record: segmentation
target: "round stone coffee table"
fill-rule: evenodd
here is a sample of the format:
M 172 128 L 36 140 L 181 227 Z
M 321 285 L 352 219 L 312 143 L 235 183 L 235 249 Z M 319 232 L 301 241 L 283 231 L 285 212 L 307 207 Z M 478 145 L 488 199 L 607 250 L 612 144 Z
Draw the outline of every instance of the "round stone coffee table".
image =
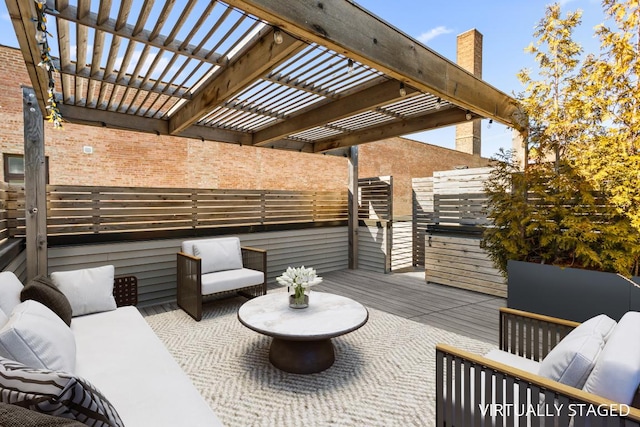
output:
M 252 299 L 243 304 L 238 311 L 238 318 L 241 323 L 250 329 L 273 338 L 270 348 L 270 362 L 277 368 L 290 373 L 305 374 L 320 372 L 332 366 L 335 360 L 334 346 L 330 339 L 358 329 L 368 321 L 368 311 L 363 305 L 351 299 L 333 294 L 320 292 L 310 292 L 309 307 L 302 309 L 295 309 L 288 307 L 288 293 L 276 292 Z

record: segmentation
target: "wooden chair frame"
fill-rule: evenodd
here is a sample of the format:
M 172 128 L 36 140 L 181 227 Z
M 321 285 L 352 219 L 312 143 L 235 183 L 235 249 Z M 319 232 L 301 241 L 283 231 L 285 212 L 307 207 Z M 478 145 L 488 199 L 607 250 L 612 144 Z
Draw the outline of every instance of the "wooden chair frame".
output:
M 201 270 L 201 258 L 186 254 L 178 251 L 177 258 L 177 305 L 197 321 L 201 320 L 202 316 L 202 308 L 203 298 L 210 295 L 202 295 Z M 244 268 L 260 271 L 264 273 L 264 282 L 258 285 L 222 292 L 216 294 L 233 293 L 238 293 L 248 298 L 251 298 L 266 294 L 267 290 L 266 276 L 267 268 L 267 254 L 266 250 L 249 247 L 241 247 Z
M 445 344 L 437 344 L 436 349 L 436 426 L 514 426 L 518 425 L 545 426 L 569 426 L 572 420 L 574 427 L 589 426 L 640 426 L 640 409 L 625 406 L 601 397 L 483 357 Z M 560 340 L 580 323 L 507 308 L 500 308 L 500 349 L 536 361 L 542 360 Z M 557 411 L 543 411 L 543 417 L 533 416 L 528 420 L 523 417 L 518 418 L 514 410 L 483 416 L 479 406 L 481 402 L 503 405 L 513 405 L 514 401 L 525 402 L 535 408 L 547 402 L 553 402 L 564 410 Z M 588 417 L 578 415 L 586 414 L 588 408 L 608 408 L 608 416 L 597 415 Z M 519 396 L 515 399 L 514 388 L 516 384 Z M 464 385 L 464 378 L 474 379 Z

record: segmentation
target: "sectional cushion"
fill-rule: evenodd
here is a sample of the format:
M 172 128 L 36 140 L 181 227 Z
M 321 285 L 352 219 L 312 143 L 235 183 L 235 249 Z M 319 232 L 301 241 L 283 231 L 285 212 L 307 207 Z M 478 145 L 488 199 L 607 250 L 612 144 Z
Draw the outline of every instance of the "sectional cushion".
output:
M 0 310 L 0 327 L 4 326 L 8 321 L 9 318 L 8 317 L 1 308 Z
M 0 359 L 0 401 L 21 406 L 42 413 L 77 420 L 88 425 L 99 427 L 121 427 L 123 423 L 114 407 L 93 385 L 84 379 L 64 372 L 42 369 L 34 369 L 9 359 Z
M 203 274 L 221 271 L 240 269 L 243 267 L 241 248 L 239 239 L 234 236 L 229 238 L 223 238 L 211 239 L 195 242 L 193 245 L 194 256 L 201 258 L 201 273 Z
M 20 292 L 23 287 L 22 283 L 13 272 L 7 272 L 0 272 L 0 309 L 4 312 L 6 316 L 9 316 L 13 310 L 20 302 Z
M 631 404 L 640 383 L 640 312 L 627 312 L 620 320 L 607 341 L 595 365 L 584 386 L 585 391 L 596 394 L 616 402 L 627 404 Z
M 553 348 L 540 364 L 539 375 L 576 388 L 582 388 L 595 365 L 598 358 L 605 344 L 616 324 L 614 320 L 605 315 L 599 315 L 584 322 L 572 331 Z
M 28 300 L 15 307 L 8 321 L 0 330 L 0 356 L 14 360 L 34 368 L 40 368 L 73 372 L 75 368 L 76 354 L 75 338 L 69 327 L 54 313 L 44 305 L 34 300 Z
M 115 310 L 117 307 L 115 299 L 113 295 L 114 275 L 114 265 L 107 265 L 99 267 L 71 271 L 55 272 L 51 274 L 51 279 L 55 285 L 68 299 L 72 309 L 72 314 L 74 317 L 87 314 L 106 311 Z
M 50 279 L 45 276 L 40 275 L 31 280 L 22 290 L 20 294 L 21 301 L 30 300 L 35 300 L 45 305 L 60 317 L 67 325 L 71 325 L 72 313 L 72 308 L 67 298 L 55 285 Z

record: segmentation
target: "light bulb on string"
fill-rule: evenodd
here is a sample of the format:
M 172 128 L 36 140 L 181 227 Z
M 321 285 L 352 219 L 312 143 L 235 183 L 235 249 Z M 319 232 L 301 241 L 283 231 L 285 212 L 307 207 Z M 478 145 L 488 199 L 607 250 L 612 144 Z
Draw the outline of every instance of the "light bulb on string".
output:
M 399 93 L 401 97 L 405 97 L 407 94 L 405 86 L 403 82 L 400 83 Z
M 438 97 L 435 104 L 435 109 L 437 109 L 437 110 L 441 108 L 441 103 L 442 101 L 440 97 Z
M 467 109 L 465 116 L 466 120 L 470 120 L 472 119 L 472 115 L 470 111 L 468 110 Z
M 354 64 L 353 60 L 349 58 L 348 61 L 347 66 L 347 70 L 349 75 L 353 75 L 354 71 Z
M 282 32 L 278 29 L 275 29 L 273 35 L 275 44 L 279 45 L 283 43 L 284 40 Z
M 487 125 L 487 129 L 491 129 L 492 127 L 493 121 L 494 120 L 490 119 Z

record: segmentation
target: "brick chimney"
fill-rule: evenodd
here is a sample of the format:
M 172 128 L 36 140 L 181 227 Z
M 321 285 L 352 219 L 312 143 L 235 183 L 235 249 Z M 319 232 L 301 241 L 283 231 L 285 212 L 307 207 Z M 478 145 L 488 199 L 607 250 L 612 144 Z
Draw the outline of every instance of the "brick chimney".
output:
M 479 78 L 482 78 L 482 42 L 483 38 L 482 34 L 475 29 L 473 29 L 461 34 L 457 36 L 457 63 L 464 69 L 472 73 Z M 467 153 L 480 156 L 481 152 L 481 119 L 475 119 L 475 120 L 460 124 L 456 126 L 456 133 L 455 146 L 456 150 Z

